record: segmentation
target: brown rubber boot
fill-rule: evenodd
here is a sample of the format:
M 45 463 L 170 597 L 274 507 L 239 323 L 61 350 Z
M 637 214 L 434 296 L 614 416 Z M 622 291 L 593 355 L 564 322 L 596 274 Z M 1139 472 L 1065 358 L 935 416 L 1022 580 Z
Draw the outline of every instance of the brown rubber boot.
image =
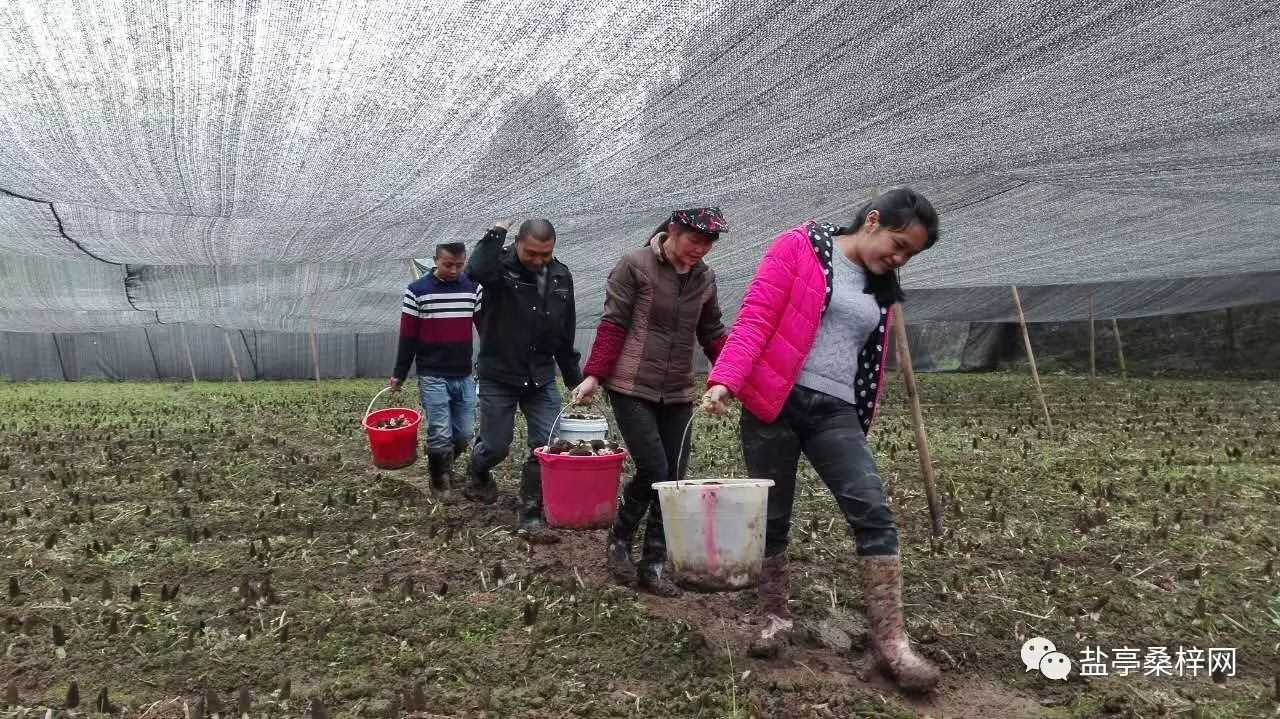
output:
M 748 649 L 748 655 L 757 658 L 771 658 L 777 656 L 781 649 L 790 642 L 792 630 L 794 626 L 788 605 L 789 593 L 789 579 L 788 566 L 785 554 L 780 554 L 764 559 L 761 577 L 757 590 L 765 624 L 758 637 Z
M 868 627 L 868 636 L 878 667 L 885 671 L 902 690 L 910 692 L 927 692 L 935 688 L 940 679 L 940 671 L 934 664 L 914 651 L 906 634 L 903 619 L 901 593 L 902 581 L 900 557 L 896 555 L 860 557 Z

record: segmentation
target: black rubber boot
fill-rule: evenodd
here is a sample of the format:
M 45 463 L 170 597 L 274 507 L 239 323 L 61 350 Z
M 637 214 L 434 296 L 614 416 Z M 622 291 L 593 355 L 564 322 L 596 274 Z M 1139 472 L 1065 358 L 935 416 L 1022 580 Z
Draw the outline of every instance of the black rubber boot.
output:
M 453 448 L 450 466 L 450 470 L 453 477 L 453 487 L 457 488 L 461 483 L 460 474 L 456 469 L 457 462 L 464 457 L 469 448 L 469 442 L 455 442 Z M 467 475 L 467 464 L 464 463 L 461 476 Z
M 452 466 L 453 462 L 452 452 L 428 452 L 428 461 L 429 477 L 432 494 L 438 502 L 452 504 L 455 500 L 452 490 L 453 480 Z
M 610 536 L 606 546 L 606 566 L 612 578 L 620 584 L 629 585 L 636 577 L 636 567 L 632 555 L 632 546 L 629 539 L 622 539 Z
M 541 468 L 536 457 L 531 454 L 526 460 L 522 468 L 521 480 L 518 504 L 517 533 L 532 544 L 554 544 L 560 541 L 559 535 L 547 525 L 542 516 Z
M 655 564 L 642 562 L 638 571 L 638 586 L 652 594 L 662 597 L 672 598 L 681 596 L 682 592 L 676 584 L 668 576 L 665 564 Z
M 630 584 L 636 577 L 636 566 L 632 556 L 634 536 L 648 507 L 647 503 L 639 502 L 631 498 L 624 492 L 617 509 L 614 522 L 609 533 L 606 546 L 606 566 L 613 578 L 621 584 Z
M 638 582 L 640 587 L 655 595 L 665 597 L 676 597 L 681 595 L 681 591 L 670 578 L 666 569 L 666 546 L 662 515 L 659 506 L 651 506 L 646 525 L 642 557 L 638 572 Z
M 494 504 L 497 499 L 497 487 L 489 470 L 480 471 L 475 468 L 473 456 L 468 470 L 469 480 L 463 491 L 464 496 L 471 501 L 486 504 Z

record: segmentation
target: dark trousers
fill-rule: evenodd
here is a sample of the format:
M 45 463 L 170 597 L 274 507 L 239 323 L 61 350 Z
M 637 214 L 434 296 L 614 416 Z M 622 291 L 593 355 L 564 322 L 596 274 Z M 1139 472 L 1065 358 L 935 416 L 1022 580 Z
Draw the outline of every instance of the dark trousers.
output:
M 774 480 L 768 496 L 765 556 L 774 556 L 784 551 L 787 545 L 795 493 L 797 465 L 802 452 L 831 491 L 854 537 L 857 554 L 861 556 L 889 555 L 898 553 L 898 534 L 871 451 L 861 428 L 855 407 L 841 399 L 797 385 L 789 396 L 778 419 L 771 423 L 764 423 L 747 411 L 742 412 L 740 426 L 745 463 L 750 477 Z
M 641 563 L 647 565 L 662 565 L 666 559 L 666 546 L 661 508 L 653 482 L 682 479 L 687 469 L 692 436 L 680 443 L 692 414 L 692 403 L 657 403 L 609 391 L 609 397 L 619 432 L 635 466 L 635 473 L 623 489 L 611 537 L 630 542 L 643 518 L 648 514 Z
M 531 450 L 546 444 L 560 407 L 561 397 L 558 387 L 554 382 L 540 388 L 508 385 L 481 379 L 479 385 L 480 428 L 478 438 L 472 452 L 472 470 L 481 473 L 488 472 L 501 463 L 508 455 L 513 438 L 517 407 L 523 412 L 526 420 L 528 453 L 522 468 L 520 490 L 520 505 L 522 513 L 531 514 L 540 513 L 542 505 L 540 465 Z

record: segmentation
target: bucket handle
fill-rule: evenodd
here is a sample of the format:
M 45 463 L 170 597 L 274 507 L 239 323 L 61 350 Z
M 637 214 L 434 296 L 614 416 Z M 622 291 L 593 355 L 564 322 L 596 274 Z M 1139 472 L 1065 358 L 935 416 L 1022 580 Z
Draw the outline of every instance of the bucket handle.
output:
M 682 435 L 680 447 L 680 456 L 678 457 L 676 477 L 673 481 L 677 482 L 677 486 L 683 486 L 684 480 L 679 479 L 681 476 L 681 465 L 684 464 L 684 470 L 688 469 L 688 464 L 691 459 L 692 453 L 692 446 L 687 454 L 683 452 L 684 445 L 690 438 L 690 433 L 694 420 L 701 408 L 694 407 L 689 420 Z
M 691 444 L 688 453 L 684 452 L 685 447 L 690 438 L 690 432 L 695 418 L 699 410 L 699 407 L 693 407 L 690 418 L 686 425 L 679 445 L 676 471 L 674 481 L 681 484 L 684 480 L 679 479 L 682 475 L 681 465 L 684 464 L 684 470 L 688 470 L 688 464 L 691 459 L 692 451 Z
M 391 390 L 389 386 L 384 388 L 376 394 L 370 402 L 364 416 L 365 421 L 369 417 L 372 412 L 372 408 L 374 404 L 381 395 Z
M 574 405 L 571 401 L 562 406 L 551 426 L 550 432 L 544 447 L 549 448 L 561 418 L 565 411 L 567 409 Z

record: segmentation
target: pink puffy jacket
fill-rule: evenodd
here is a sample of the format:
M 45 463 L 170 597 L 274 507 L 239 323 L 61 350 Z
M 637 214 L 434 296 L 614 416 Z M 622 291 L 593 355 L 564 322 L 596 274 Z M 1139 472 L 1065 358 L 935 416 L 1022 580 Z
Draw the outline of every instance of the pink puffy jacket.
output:
M 810 238 L 811 222 L 777 236 L 768 249 L 749 286 L 729 337 L 709 376 L 708 385 L 722 384 L 732 391 L 746 409 L 764 422 L 773 422 L 778 418 L 814 343 L 820 327 L 829 280 L 830 257 L 821 258 Z M 886 329 L 891 321 L 891 309 L 882 308 L 882 323 L 860 351 L 860 370 L 852 380 L 865 387 L 869 382 L 870 392 L 862 392 L 859 406 L 864 432 L 868 430 L 884 388 L 883 376 L 888 346 Z

